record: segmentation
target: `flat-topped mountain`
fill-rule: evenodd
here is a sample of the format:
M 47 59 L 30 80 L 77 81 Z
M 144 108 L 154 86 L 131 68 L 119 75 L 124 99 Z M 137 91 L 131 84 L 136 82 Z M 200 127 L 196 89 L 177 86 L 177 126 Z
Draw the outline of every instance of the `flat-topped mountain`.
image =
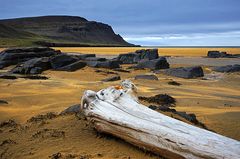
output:
M 89 21 L 84 18 L 75 16 L 43 16 L 41 17 L 37 17 L 21 18 L 0 20 L 0 31 L 1 29 L 0 39 L 9 39 L 15 38 L 16 39 L 21 37 L 25 40 L 30 41 L 35 44 L 55 46 L 101 46 L 133 46 L 125 41 L 119 34 L 115 34 L 111 26 L 103 23 L 93 21 Z M 0 40 L 0 46 L 2 45 Z

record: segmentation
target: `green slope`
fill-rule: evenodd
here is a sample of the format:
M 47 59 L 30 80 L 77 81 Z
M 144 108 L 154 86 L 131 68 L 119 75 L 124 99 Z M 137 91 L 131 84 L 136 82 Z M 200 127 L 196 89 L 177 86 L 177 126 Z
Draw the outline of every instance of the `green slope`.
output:
M 83 18 L 74 16 L 44 16 L 40 17 L 21 18 L 13 19 L 0 20 L 0 31 L 2 32 L 0 35 L 0 46 L 14 45 L 18 46 L 27 45 L 35 45 L 37 44 L 55 46 L 134 46 L 127 42 L 119 35 L 114 33 L 112 27 L 106 24 L 101 23 L 87 20 Z

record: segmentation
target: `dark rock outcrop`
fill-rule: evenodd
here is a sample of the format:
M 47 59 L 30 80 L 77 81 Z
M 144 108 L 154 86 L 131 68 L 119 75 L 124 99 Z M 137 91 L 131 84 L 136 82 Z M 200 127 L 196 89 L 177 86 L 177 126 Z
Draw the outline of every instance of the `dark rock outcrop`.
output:
M 154 75 L 136 75 L 135 78 L 135 80 L 143 79 L 148 80 L 158 80 L 158 77 Z
M 114 77 L 110 77 L 102 80 L 104 82 L 109 82 L 121 80 L 121 77 L 119 76 L 112 76 Z
M 240 65 L 236 64 L 234 65 L 221 66 L 215 67 L 214 66 L 213 71 L 220 72 L 224 72 L 228 73 L 233 72 L 239 72 L 240 70 Z
M 176 102 L 176 100 L 172 97 L 166 94 L 160 94 L 150 97 L 141 97 L 143 96 L 138 97 L 139 99 L 140 100 L 145 101 L 149 103 L 157 104 L 161 106 L 175 106 Z
M 165 74 L 168 75 L 177 77 L 190 79 L 191 78 L 203 77 L 204 75 L 203 69 L 199 66 L 194 66 L 196 67 L 184 67 L 176 68 L 172 68 L 165 70 L 164 71 Z
M 227 53 L 226 52 L 214 51 L 208 51 L 207 57 L 212 58 L 217 58 L 226 57 Z
M 166 59 L 165 57 L 160 57 L 160 58 L 152 60 L 145 60 L 141 61 L 135 66 L 133 66 L 133 68 L 138 69 L 142 69 L 147 68 L 152 70 L 165 69 L 169 68 L 169 64 Z
M 51 69 L 51 65 L 48 57 L 44 57 L 42 58 L 35 58 L 27 61 L 22 64 L 21 64 L 17 66 L 11 70 L 12 73 L 21 74 L 40 74 L 44 71 L 50 69 Z
M 76 61 L 76 62 L 69 64 L 69 65 L 58 68 L 55 70 L 62 71 L 69 71 L 70 72 L 78 70 L 83 68 L 87 65 L 86 62 L 80 61 Z
M 107 59 L 106 58 L 92 57 L 88 57 L 83 60 L 90 61 L 106 61 Z
M 25 48 L 15 48 L 3 50 L 0 54 L 0 69 L 8 66 L 18 64 L 22 62 L 24 62 L 34 58 L 47 57 L 53 56 L 58 54 L 62 52 L 58 51 L 57 51 L 53 49 L 45 47 L 29 47 Z
M 185 112 L 177 111 L 174 109 L 170 108 L 166 106 L 160 106 L 150 105 L 149 108 L 153 110 L 159 110 L 163 112 L 170 112 L 179 116 L 192 123 L 203 128 L 208 130 L 208 128 L 202 123 L 197 119 L 195 114 L 191 114 L 191 113 L 189 114 Z
M 80 104 L 76 104 L 76 105 L 71 106 L 66 109 L 59 114 L 61 115 L 74 114 L 78 113 L 79 111 L 80 113 Z
M 87 61 L 87 65 L 90 67 L 101 68 L 107 68 L 109 69 L 120 68 L 119 62 L 117 61 L 110 60 L 106 61 Z
M 56 56 L 55 56 L 50 59 L 50 64 L 51 62 L 52 69 L 56 69 L 56 70 L 62 67 L 66 66 L 75 62 L 79 60 L 77 58 L 70 55 L 65 54 L 61 54 Z
M 96 54 L 69 54 L 72 55 L 74 57 L 78 58 L 80 60 L 85 60 L 87 58 L 92 58 L 96 57 Z
M 159 57 L 158 53 L 158 49 L 148 49 L 144 50 L 144 49 L 142 50 L 137 50 L 137 51 L 133 53 L 121 54 L 117 57 L 117 60 L 122 62 L 124 64 L 131 64 L 138 63 L 140 61 L 144 59 L 147 60 L 151 60 L 156 59 Z
M 240 58 L 240 54 L 228 54 L 227 52 L 213 51 L 208 51 L 207 57 L 212 58 Z

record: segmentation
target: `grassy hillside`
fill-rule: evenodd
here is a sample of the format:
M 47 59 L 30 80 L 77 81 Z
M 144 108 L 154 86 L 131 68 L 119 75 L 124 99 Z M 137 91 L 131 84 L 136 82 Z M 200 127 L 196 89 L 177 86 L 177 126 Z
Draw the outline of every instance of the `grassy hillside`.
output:
M 0 46 L 4 47 L 10 45 L 37 45 L 64 46 L 133 46 L 127 42 L 119 35 L 114 33 L 112 27 L 106 24 L 101 23 L 87 20 L 83 18 L 74 16 L 45 16 L 41 17 L 22 18 L 12 19 L 0 20 L 0 32 L 1 30 L 0 38 Z

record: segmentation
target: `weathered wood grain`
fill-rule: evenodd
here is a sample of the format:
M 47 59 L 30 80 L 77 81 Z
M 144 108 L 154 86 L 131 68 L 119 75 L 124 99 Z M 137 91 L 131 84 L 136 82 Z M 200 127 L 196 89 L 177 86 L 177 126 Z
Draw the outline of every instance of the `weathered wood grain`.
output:
M 173 159 L 180 158 L 187 158 L 191 159 L 196 158 L 219 158 L 240 159 L 240 142 L 223 136 L 197 127 L 185 123 L 178 120 L 174 119 L 152 110 L 141 104 L 137 100 L 134 94 L 135 86 L 129 81 L 123 81 L 120 87 L 110 87 L 96 92 L 88 90 L 84 94 L 82 98 L 82 106 L 81 108 L 88 120 L 92 122 L 97 131 L 108 133 L 116 136 L 141 148 L 146 149 L 162 156 Z

